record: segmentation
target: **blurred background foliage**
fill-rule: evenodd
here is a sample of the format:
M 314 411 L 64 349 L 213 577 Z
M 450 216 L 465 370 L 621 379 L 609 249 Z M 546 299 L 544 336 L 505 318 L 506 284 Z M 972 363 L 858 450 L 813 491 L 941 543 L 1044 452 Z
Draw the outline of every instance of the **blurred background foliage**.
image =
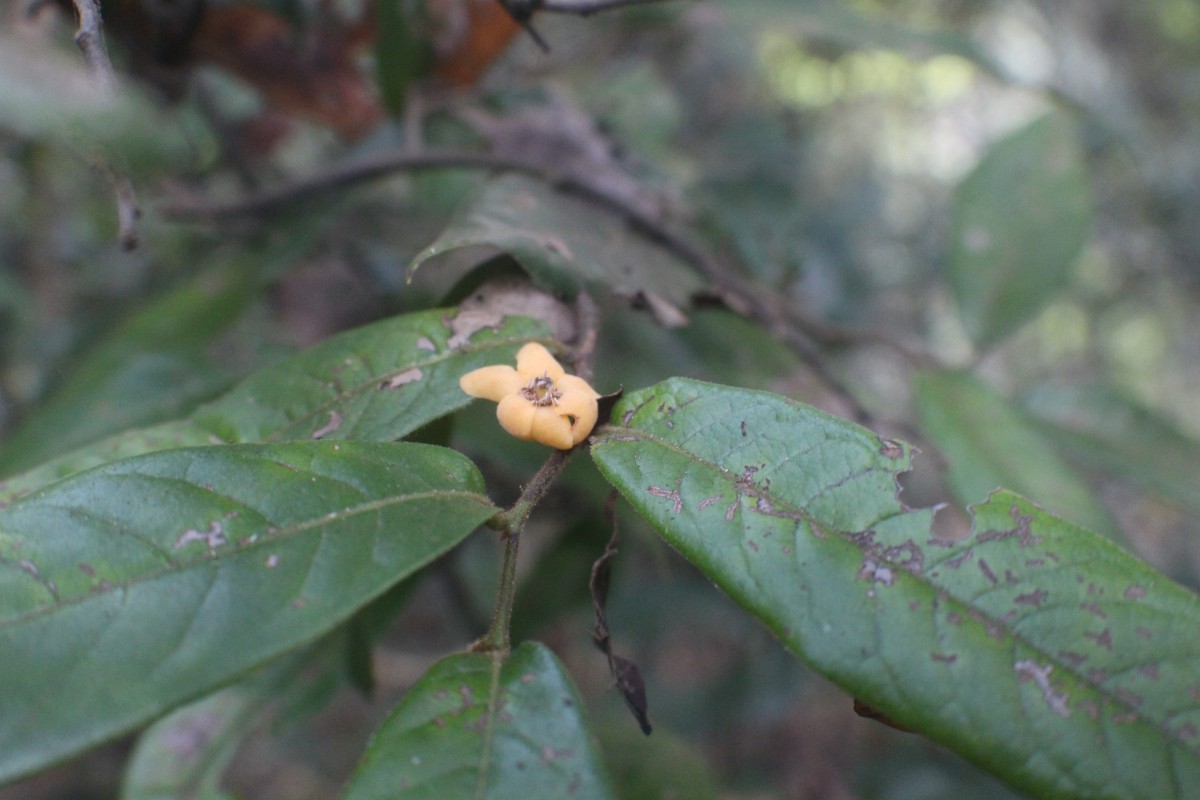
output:
M 71 41 L 76 26 L 67 3 L 10 3 L 0 30 L 0 478 L 118 431 L 181 416 L 252 371 L 333 333 L 380 317 L 457 300 L 452 287 L 492 252 L 456 245 L 409 277 L 408 264 L 473 213 L 493 216 L 508 203 L 480 169 L 402 173 L 286 206 L 276 214 L 188 215 L 188 209 L 309 178 L 356 159 L 436 147 L 589 168 L 630 205 L 681 230 L 803 321 L 822 372 L 761 327 L 714 303 L 614 291 L 596 293 L 603 314 L 597 384 L 604 392 L 680 374 L 779 392 L 851 416 L 855 407 L 822 373 L 835 374 L 880 431 L 914 441 L 926 454 L 904 487 L 909 505 L 970 504 L 1001 483 L 1119 540 L 1181 583 L 1200 586 L 1200 403 L 1200 280 L 1200 3 L 1188 0 L 1030 2 L 747 0 L 659 3 L 594 16 L 536 15 L 547 53 L 488 2 L 276 0 L 169 4 L 106 0 L 106 36 L 122 89 L 102 97 Z M 587 574 L 609 533 L 598 511 L 605 493 L 592 465 L 579 458 L 534 521 L 515 625 L 560 652 L 591 704 L 626 798 L 930 798 L 1014 796 L 989 777 L 923 741 L 852 716 L 849 699 L 811 674 L 628 515 L 609 613 L 617 640 L 646 673 L 656 734 L 645 740 L 626 716 L 590 643 Z M 413 586 L 374 650 L 374 697 L 364 695 L 354 662 L 333 657 L 306 696 L 281 700 L 234 759 L 225 783 L 229 796 L 273 799 L 334 797 L 374 722 L 438 655 L 461 648 L 483 629 L 495 579 L 496 543 L 482 534 Z M 497 503 L 511 499 L 543 454 L 500 437 L 487 408 L 472 408 L 421 435 L 471 453 L 488 474 Z M 126 741 L 5 791 L 2 798 L 114 797 Z M 136 250 L 118 248 L 112 173 L 129 175 L 143 207 Z M 603 263 L 608 210 L 573 216 L 576 236 Z M 498 271 L 529 263 L 514 252 L 488 264 Z M 550 220 L 508 220 L 523 235 Z M 940 524 L 960 529 L 964 518 L 947 509 Z

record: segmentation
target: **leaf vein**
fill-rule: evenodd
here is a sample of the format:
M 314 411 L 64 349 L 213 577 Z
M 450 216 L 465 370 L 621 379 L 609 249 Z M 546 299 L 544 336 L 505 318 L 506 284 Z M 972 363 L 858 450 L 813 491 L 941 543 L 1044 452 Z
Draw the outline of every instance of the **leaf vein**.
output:
M 1008 632 L 1012 639 L 1036 655 L 1041 662 L 1053 664 L 1055 668 L 1073 676 L 1081 686 L 1090 687 L 1094 692 L 1158 729 L 1168 741 L 1187 747 L 1179 734 L 1166 726 L 1165 721 L 1159 720 L 1142 711 L 1123 693 L 1099 685 L 1072 664 L 1047 651 L 1025 636 L 1018 633 L 1010 621 L 978 608 L 971 600 L 955 594 L 947 587 L 933 582 L 926 570 L 915 572 L 907 563 L 887 558 L 882 554 L 871 557 L 907 574 L 931 595 L 944 594 L 947 598 L 977 613 L 972 615 L 988 627 Z M 642 430 L 608 425 L 601 430 L 594 447 L 640 441 L 660 447 L 715 472 L 734 485 L 735 491 L 770 500 L 775 507 L 776 515 L 791 518 L 798 524 L 803 521 L 829 532 L 838 534 L 840 538 L 866 554 L 864 546 L 852 538 L 853 531 L 840 530 L 828 526 L 817 520 L 806 510 L 768 495 L 757 487 L 739 485 L 735 474 L 718 464 L 659 436 Z M 898 687 L 904 682 L 895 682 Z
M 300 534 L 314 527 L 334 521 L 327 514 L 273 531 L 268 531 L 257 537 L 249 537 L 216 554 L 207 553 L 191 559 L 173 562 L 170 566 L 142 573 L 126 581 L 110 582 L 107 587 L 66 599 L 54 604 L 38 607 L 0 620 L 0 629 L 16 627 L 47 615 L 61 608 L 83 603 L 103 597 L 112 592 L 124 590 L 155 580 L 169 573 L 207 564 L 217 559 L 271 546 L 279 539 Z M 345 509 L 337 514 L 337 520 L 349 518 L 359 514 L 368 513 L 399 504 L 429 499 L 456 498 L 472 501 L 483 507 L 493 507 L 489 499 L 476 493 L 457 490 L 436 490 L 380 499 Z

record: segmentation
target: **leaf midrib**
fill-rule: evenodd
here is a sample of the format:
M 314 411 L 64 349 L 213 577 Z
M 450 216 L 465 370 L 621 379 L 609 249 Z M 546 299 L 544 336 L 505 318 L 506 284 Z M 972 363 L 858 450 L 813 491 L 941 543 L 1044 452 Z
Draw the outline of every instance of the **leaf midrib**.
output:
M 481 735 L 483 739 L 479 762 L 476 789 L 474 794 L 475 800 L 485 800 L 487 794 L 492 745 L 495 735 L 495 723 L 498 698 L 500 687 L 500 678 L 505 658 L 498 652 L 489 653 L 489 687 L 486 708 L 486 720 L 485 727 Z
M 941 588 L 925 575 L 916 573 L 899 562 L 880 556 L 871 555 L 872 559 L 883 562 L 908 576 L 924 589 L 932 597 L 944 596 L 1004 631 L 1015 642 L 1027 648 L 1056 669 L 1071 675 L 1080 683 L 1089 687 L 1099 696 L 1112 702 L 1158 730 L 1165 738 L 1176 746 L 1194 755 L 1195 751 L 1174 731 L 1169 728 L 1166 720 L 1160 721 L 1141 713 L 1138 707 L 1115 692 L 1097 684 L 1086 675 L 1073 668 L 1069 663 L 1050 654 L 1018 633 L 1000 618 L 983 611 L 949 590 Z M 829 533 L 835 533 L 845 542 L 866 555 L 866 551 L 850 537 L 851 532 L 829 526 L 817 520 L 806 510 L 793 507 L 790 502 L 781 502 L 755 485 L 737 486 L 732 472 L 711 461 L 701 457 L 651 433 L 609 424 L 603 429 L 593 447 L 611 443 L 623 443 L 614 436 L 630 435 L 642 441 L 647 441 L 683 456 L 697 464 L 713 471 L 734 486 L 736 492 L 770 500 L 777 508 L 782 505 L 795 515 L 792 519 L 798 522 L 803 519 Z M 902 510 L 897 514 L 913 513 Z M 880 522 L 890 517 L 885 517 L 875 522 Z
M 288 432 L 305 426 L 322 415 L 341 406 L 348 400 L 368 393 L 381 382 L 412 369 L 424 369 L 439 365 L 460 354 L 474 354 L 511 345 L 518 342 L 538 341 L 544 344 L 553 341 L 545 337 L 507 335 L 502 338 L 493 339 L 483 343 L 469 344 L 417 361 L 413 361 L 379 373 L 359 384 L 337 393 L 330 399 L 313 407 L 306 413 L 289 421 L 263 438 L 263 442 L 286 441 Z M 224 417 L 229 411 L 222 408 L 219 413 Z M 240 428 L 240 423 L 225 418 L 236 426 Z M 219 406 L 226 398 L 216 402 Z
M 107 586 L 0 620 L 0 629 L 15 628 L 65 608 L 104 598 L 113 592 L 129 589 L 158 579 L 168 574 L 183 573 L 194 568 L 217 563 L 226 558 L 244 554 L 323 525 L 341 521 L 395 505 L 429 499 L 444 498 L 463 498 L 477 503 L 482 507 L 491 507 L 492 503 L 488 498 L 477 493 L 460 490 L 431 490 L 422 492 L 377 499 L 346 508 L 340 511 L 327 514 L 284 527 L 264 530 L 256 537 L 252 534 L 217 553 L 210 551 L 208 556 L 176 561 L 161 568 L 141 573 L 126 581 L 109 582 Z

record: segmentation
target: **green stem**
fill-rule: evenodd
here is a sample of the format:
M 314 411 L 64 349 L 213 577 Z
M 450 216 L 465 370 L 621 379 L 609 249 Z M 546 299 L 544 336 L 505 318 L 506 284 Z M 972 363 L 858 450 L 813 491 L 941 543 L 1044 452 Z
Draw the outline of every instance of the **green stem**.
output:
M 506 653 L 511 649 L 510 631 L 513 606 L 515 599 L 517 559 L 520 531 L 508 531 L 503 534 L 504 548 L 499 586 L 495 605 L 487 634 L 472 646 L 473 651 L 495 651 Z
M 497 597 L 488 631 L 485 636 L 471 645 L 470 650 L 476 652 L 496 652 L 507 653 L 511 648 L 511 621 L 517 581 L 517 560 L 520 535 L 532 510 L 542 498 L 565 465 L 572 451 L 556 451 L 547 460 L 526 486 L 517 502 L 508 511 L 498 514 L 491 524 L 500 530 L 504 543 L 504 549 Z

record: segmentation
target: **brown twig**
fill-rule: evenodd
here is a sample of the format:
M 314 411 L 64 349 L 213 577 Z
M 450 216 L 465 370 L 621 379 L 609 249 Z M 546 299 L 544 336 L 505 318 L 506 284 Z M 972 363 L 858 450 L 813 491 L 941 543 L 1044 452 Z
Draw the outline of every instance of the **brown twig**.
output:
M 535 11 L 539 10 L 540 0 L 498 0 L 501 6 L 516 23 L 525 30 L 539 48 L 545 53 L 550 53 L 550 46 L 533 26 L 531 20 Z
M 319 174 L 224 203 L 181 202 L 160 207 L 160 212 L 169 219 L 197 222 L 220 222 L 244 216 L 267 215 L 288 206 L 303 203 L 333 191 L 400 172 L 415 172 L 438 169 L 458 169 L 517 172 L 542 180 L 560 189 L 580 196 L 620 216 L 647 238 L 661 245 L 714 281 L 721 300 L 739 314 L 750 316 L 754 304 L 743 296 L 722 268 L 706 252 L 675 232 L 649 212 L 632 206 L 629 202 L 582 176 L 556 170 L 543 164 L 521 159 L 478 152 L 429 150 L 415 153 L 403 152 L 388 153 L 338 166 Z
M 568 182 L 560 179 L 559 188 L 579 194 L 621 216 L 645 237 L 655 242 L 695 268 L 708 280 L 721 302 L 735 313 L 760 324 L 773 336 L 788 345 L 814 374 L 845 402 L 856 422 L 867 424 L 873 421 L 873 416 L 828 368 L 813 346 L 814 334 L 820 329 L 816 325 L 805 327 L 796 323 L 801 316 L 792 311 L 789 317 L 771 295 L 761 292 L 749 292 L 742 288 L 743 281 L 722 262 L 675 231 L 649 212 L 631 205 L 623 199 L 584 179 L 574 179 Z
M 98 87 L 105 97 L 113 97 L 116 93 L 117 81 L 114 69 L 105 48 L 99 0 L 73 0 L 79 23 L 74 39 L 83 54 Z M 118 221 L 118 241 L 122 249 L 128 251 L 137 248 L 140 239 L 138 223 L 142 212 L 130 179 L 122 172 L 118 170 L 103 156 L 92 155 L 94 166 L 108 178 L 114 189 Z
M 490 171 L 513 171 L 545 177 L 546 168 L 519 160 L 474 152 L 429 150 L 421 152 L 399 152 L 386 154 L 341 165 L 311 177 L 247 195 L 241 199 L 223 203 L 183 202 L 162 205 L 159 210 L 168 219 L 193 222 L 221 222 L 245 216 L 261 216 L 270 214 L 289 206 L 303 203 L 337 190 L 400 172 L 416 172 L 438 169 L 460 169 Z
M 593 299 L 585 290 L 580 290 L 576 298 L 576 313 L 579 332 L 577 344 L 574 349 L 574 366 L 576 375 L 591 383 L 593 379 L 594 359 L 599 327 L 599 311 Z
M 587 16 L 604 11 L 630 6 L 667 2 L 669 0 L 544 0 L 536 5 L 536 10 L 557 13 L 573 14 L 581 16 Z
M 131 251 L 137 248 L 140 242 L 139 221 L 142 212 L 136 195 L 130 180 L 127 176 L 110 171 L 110 178 L 113 183 L 116 199 L 118 218 L 118 241 L 122 250 Z
M 767 292 L 744 288 L 746 282 L 723 262 L 660 219 L 654 212 L 640 207 L 583 174 L 558 169 L 539 162 L 485 153 L 454 151 L 428 151 L 417 153 L 392 153 L 336 167 L 324 173 L 223 204 L 183 203 L 161 208 L 163 215 L 176 220 L 218 222 L 241 216 L 267 214 L 341 188 L 396 173 L 438 169 L 466 169 L 516 172 L 542 180 L 558 189 L 580 197 L 619 216 L 636 231 L 690 265 L 706 278 L 718 299 L 733 312 L 763 326 L 770 335 L 787 345 L 826 386 L 843 400 L 856 422 L 873 425 L 874 417 L 826 365 L 816 346 L 837 347 L 866 338 L 877 343 L 887 343 L 915 362 L 921 358 L 895 341 L 866 334 L 851 340 L 851 332 L 835 331 L 786 305 Z
M 648 704 L 645 683 L 638 666 L 633 662 L 616 654 L 612 645 L 612 637 L 606 609 L 613 561 L 618 553 L 619 532 L 615 510 L 618 493 L 614 488 L 610 493 L 604 507 L 604 514 L 612 529 L 612 534 L 603 552 L 593 564 L 589 584 L 595 619 L 592 635 L 594 645 L 605 655 L 617 688 L 645 735 L 651 735 L 652 727 L 648 717 Z
M 543 52 L 549 53 L 551 47 L 533 26 L 532 21 L 535 14 L 542 11 L 553 13 L 570 14 L 586 17 L 599 12 L 629 6 L 666 2 L 669 0 L 573 0 L 508 0 L 497 0 L 513 20 L 525 30 Z
M 73 0 L 79 22 L 79 26 L 74 38 L 75 42 L 82 52 L 101 90 L 107 95 L 115 94 L 117 83 L 115 73 L 104 43 L 99 0 Z

